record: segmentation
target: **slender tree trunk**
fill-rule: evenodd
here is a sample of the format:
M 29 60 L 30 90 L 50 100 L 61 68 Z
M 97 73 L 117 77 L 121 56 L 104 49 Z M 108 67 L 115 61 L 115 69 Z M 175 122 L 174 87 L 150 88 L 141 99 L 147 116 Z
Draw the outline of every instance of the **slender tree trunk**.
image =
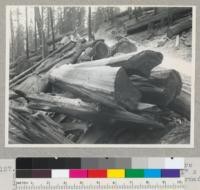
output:
M 47 16 L 47 37 L 49 40 L 50 36 L 50 20 L 49 9 L 48 7 Z
M 132 16 L 133 12 L 132 7 L 128 7 L 128 11 L 129 19 L 133 19 L 132 18 L 133 14 Z
M 14 32 L 13 23 L 12 12 L 10 9 L 10 22 L 11 36 L 11 61 L 13 62 L 14 61 L 14 57 L 15 53 L 13 52 L 15 52 L 14 43 Z
M 46 57 L 48 53 L 46 41 L 45 36 L 45 34 L 43 30 L 43 23 L 42 18 L 40 14 L 39 7 L 36 7 L 34 8 L 35 12 L 36 21 L 38 29 L 40 39 L 41 43 L 40 41 L 42 48 L 42 57 L 44 58 Z
M 157 15 L 158 13 L 158 8 L 154 8 L 154 15 Z
M 17 44 L 17 48 L 16 48 L 17 50 L 16 55 L 16 59 L 19 55 L 20 57 L 20 31 L 19 27 L 20 29 L 19 20 L 19 16 L 20 12 L 19 14 L 19 8 L 17 8 L 17 34 L 16 38 Z
M 89 7 L 88 18 L 88 40 L 90 41 L 92 39 L 92 35 L 91 22 L 91 7 Z
M 25 8 L 26 16 L 26 55 L 28 59 L 29 57 L 29 40 L 28 27 L 28 20 L 27 7 Z
M 53 50 L 55 50 L 55 41 L 54 28 L 54 24 L 53 19 L 54 19 L 53 17 L 53 13 L 52 8 L 49 8 L 49 13 L 51 25 L 52 41 L 53 46 Z
M 35 38 L 34 36 L 35 44 L 35 50 L 37 53 L 37 31 L 36 20 L 36 16 L 34 16 L 34 34 Z

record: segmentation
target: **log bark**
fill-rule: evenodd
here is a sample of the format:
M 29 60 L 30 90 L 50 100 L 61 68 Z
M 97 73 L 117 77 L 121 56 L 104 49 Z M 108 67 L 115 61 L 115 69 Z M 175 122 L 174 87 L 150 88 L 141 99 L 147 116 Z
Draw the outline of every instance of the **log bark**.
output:
M 40 110 L 49 112 L 53 112 L 70 115 L 70 116 L 78 118 L 82 120 L 90 121 L 99 123 L 112 122 L 114 121 L 132 123 L 132 127 L 139 127 L 137 126 L 161 128 L 163 127 L 163 125 L 159 123 L 146 118 L 136 114 L 128 112 L 124 110 L 116 110 L 104 109 L 100 106 L 93 103 L 86 103 L 79 99 L 72 99 L 64 97 L 58 96 L 54 96 L 46 94 L 39 94 L 31 95 L 27 94 L 25 98 L 29 100 L 28 104 L 28 108 L 36 110 Z
M 125 72 L 123 68 L 118 67 L 114 68 L 105 66 L 99 67 L 75 67 L 68 65 L 63 65 L 60 67 L 56 68 L 50 72 L 50 82 L 54 85 L 64 90 L 72 92 L 76 96 L 92 100 L 110 107 L 123 107 L 129 110 L 133 110 L 137 109 L 138 102 L 140 98 L 140 94 L 138 90 L 132 85 Z
M 176 97 L 180 94 L 182 86 L 182 83 L 181 78 L 178 72 L 174 70 L 161 70 L 159 71 L 153 71 L 149 79 L 144 78 L 139 76 L 133 76 L 130 78 L 134 85 L 139 89 L 142 94 L 142 96 L 141 101 L 146 103 L 155 104 L 164 107 L 168 105 L 173 101 L 174 101 Z
M 167 37 L 170 38 L 171 38 L 175 35 L 179 34 L 184 31 L 190 29 L 192 26 L 192 18 L 190 17 L 186 17 L 188 18 L 184 18 L 186 19 L 182 21 L 181 22 L 176 24 L 176 25 L 169 27 L 167 31 Z
M 145 77 L 149 77 L 151 70 L 162 62 L 163 56 L 161 53 L 149 50 L 147 50 L 137 53 L 132 53 L 121 55 L 115 57 L 111 57 L 99 60 L 98 60 L 87 62 L 80 63 L 74 66 L 74 68 L 89 67 L 105 66 L 118 67 L 123 67 L 128 75 L 137 74 Z

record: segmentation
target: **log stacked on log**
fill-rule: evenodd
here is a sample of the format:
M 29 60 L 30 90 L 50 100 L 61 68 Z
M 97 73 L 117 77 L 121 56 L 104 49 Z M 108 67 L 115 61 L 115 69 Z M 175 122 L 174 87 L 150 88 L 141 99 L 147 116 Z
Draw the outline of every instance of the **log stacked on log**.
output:
M 172 104 L 181 104 L 179 100 L 182 98 L 182 80 L 178 72 L 174 70 L 152 70 L 162 62 L 163 55 L 158 52 L 147 50 L 137 53 L 130 53 L 108 58 L 109 50 L 105 48 L 105 44 L 102 40 L 91 42 L 70 42 L 54 52 L 45 59 L 41 60 L 29 69 L 10 80 L 10 123 L 9 132 L 11 143 L 75 143 L 81 141 L 76 137 L 66 136 L 66 132 L 61 122 L 67 123 L 77 120 L 84 122 L 84 132 L 90 129 L 93 125 L 98 128 L 99 126 L 114 127 L 137 129 L 161 129 L 165 127 L 161 120 L 156 120 L 143 114 L 143 111 L 155 106 L 160 109 L 172 107 Z M 81 62 L 83 53 L 88 55 L 91 59 Z M 101 130 L 108 130 L 105 127 Z M 80 129 L 75 127 L 75 131 Z
M 161 53 L 149 50 L 145 50 L 138 53 L 132 53 L 120 55 L 115 57 L 111 57 L 104 59 L 97 60 L 88 62 L 85 62 L 74 65 L 75 68 L 84 67 L 95 67 L 104 66 L 119 67 L 123 67 L 126 72 L 128 75 L 137 74 L 145 77 L 149 77 L 151 70 L 162 62 L 163 56 Z

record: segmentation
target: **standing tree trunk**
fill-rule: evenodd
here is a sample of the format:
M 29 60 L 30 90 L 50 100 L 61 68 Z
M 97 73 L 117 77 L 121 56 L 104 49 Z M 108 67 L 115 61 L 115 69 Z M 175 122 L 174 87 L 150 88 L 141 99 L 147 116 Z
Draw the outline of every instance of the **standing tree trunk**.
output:
M 54 29 L 54 25 L 53 18 L 54 20 L 53 15 L 53 13 L 52 8 L 49 8 L 49 14 L 51 25 L 52 41 L 53 47 L 53 52 L 55 49 L 55 40 Z
M 132 19 L 133 15 L 133 12 L 132 7 L 128 7 L 128 13 L 129 19 Z
M 14 30 L 13 23 L 12 12 L 10 9 L 10 22 L 11 36 L 11 58 L 10 58 L 13 63 L 14 60 L 14 54 L 15 56 L 14 49 Z
M 25 8 L 26 18 L 26 52 L 27 60 L 29 57 L 29 41 L 28 28 L 28 20 L 27 7 Z
M 37 52 L 37 32 L 36 19 L 36 14 L 34 17 L 34 33 L 35 47 L 35 52 Z
M 50 18 L 49 9 L 48 7 L 47 16 L 47 38 L 49 41 L 50 35 Z
M 91 22 L 91 7 L 89 7 L 88 18 L 88 40 L 90 41 L 92 39 L 92 35 Z
M 45 36 L 45 34 L 43 30 L 43 23 L 42 18 L 40 14 L 39 7 L 36 7 L 34 8 L 36 21 L 38 29 L 38 30 L 40 41 L 42 48 L 42 57 L 44 58 L 46 57 L 48 53 L 46 41 Z
M 17 8 L 17 14 L 16 12 L 17 16 L 17 34 L 16 39 L 17 43 L 16 41 L 17 45 L 16 51 L 17 49 L 16 55 L 16 59 L 19 55 L 20 56 L 21 53 L 19 52 L 21 52 L 20 47 L 20 30 L 19 17 L 20 13 L 19 12 L 19 8 Z

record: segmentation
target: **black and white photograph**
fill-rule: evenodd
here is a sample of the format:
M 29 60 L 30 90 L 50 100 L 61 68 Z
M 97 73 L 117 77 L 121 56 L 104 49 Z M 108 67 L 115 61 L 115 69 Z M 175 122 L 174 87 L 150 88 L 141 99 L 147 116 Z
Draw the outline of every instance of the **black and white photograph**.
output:
M 6 6 L 6 39 L 7 43 L 6 50 L 6 73 L 7 77 L 6 84 L 6 146 L 39 146 L 52 145 L 69 147 L 74 146 L 91 146 L 96 147 L 100 146 L 155 147 L 192 147 L 194 139 L 194 94 L 195 60 L 195 7 L 187 6 L 113 6 L 47 6 L 30 6 Z

